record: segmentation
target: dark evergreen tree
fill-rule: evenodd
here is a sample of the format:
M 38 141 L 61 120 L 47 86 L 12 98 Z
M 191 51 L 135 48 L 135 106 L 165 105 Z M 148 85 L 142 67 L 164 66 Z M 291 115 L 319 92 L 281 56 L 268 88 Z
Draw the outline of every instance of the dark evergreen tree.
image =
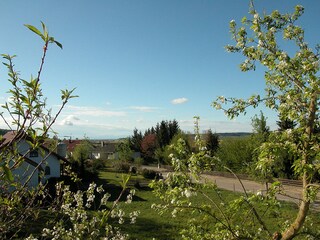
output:
M 283 117 L 279 116 L 279 121 L 277 121 L 278 129 L 280 131 L 284 131 L 290 129 L 294 129 L 297 124 L 293 121 L 287 118 L 288 117 Z
M 154 127 L 149 128 L 145 131 L 143 135 L 136 129 L 134 129 L 133 135 L 130 139 L 130 148 L 135 151 L 139 148 L 145 158 L 151 159 L 155 157 L 155 150 L 157 150 L 157 157 L 162 156 L 164 150 L 167 145 L 169 145 L 174 136 L 180 133 L 180 128 L 177 120 L 175 119 L 171 121 L 167 121 L 163 120 Z M 153 139 L 155 135 L 157 139 Z
M 133 132 L 132 138 L 131 136 L 129 139 L 129 143 L 130 149 L 136 152 L 140 152 L 141 150 L 141 142 L 143 138 L 141 131 L 138 131 L 138 130 L 136 127 Z
M 160 131 L 157 133 L 159 146 L 162 148 L 170 143 L 169 128 L 169 126 L 168 121 L 164 121 L 163 119 L 160 124 Z
M 169 135 L 170 141 L 172 140 L 174 136 L 180 132 L 180 128 L 178 123 L 177 120 L 173 119 L 175 120 L 169 122 Z
M 219 135 L 215 133 L 213 133 L 211 129 L 209 129 L 206 134 L 206 136 L 205 138 L 207 150 L 211 152 L 212 156 L 219 148 Z

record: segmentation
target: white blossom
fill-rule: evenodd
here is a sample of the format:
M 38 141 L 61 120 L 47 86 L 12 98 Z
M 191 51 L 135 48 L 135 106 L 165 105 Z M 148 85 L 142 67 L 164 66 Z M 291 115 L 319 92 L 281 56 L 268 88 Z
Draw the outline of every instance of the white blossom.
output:
M 184 194 L 187 198 L 191 197 L 192 196 L 192 192 L 188 189 L 185 189 Z
M 268 30 L 271 30 L 269 31 L 273 33 L 277 30 L 276 29 L 275 27 L 272 27 Z
M 171 213 L 173 218 L 175 218 L 177 213 L 177 209 L 175 208 Z
M 130 223 L 133 224 L 136 222 L 136 219 L 140 213 L 140 211 L 134 211 L 129 214 L 130 219 Z

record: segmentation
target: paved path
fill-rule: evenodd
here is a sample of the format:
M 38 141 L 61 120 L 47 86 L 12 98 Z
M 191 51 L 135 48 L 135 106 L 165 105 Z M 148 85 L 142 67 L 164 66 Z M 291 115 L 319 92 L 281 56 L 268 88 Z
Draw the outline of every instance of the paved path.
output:
M 238 192 L 244 192 L 244 190 L 237 178 L 233 178 L 211 175 L 203 174 L 203 181 L 211 181 L 216 183 L 219 188 L 231 191 Z M 277 198 L 280 200 L 289 201 L 298 204 L 301 198 L 301 187 L 283 185 L 283 194 L 277 194 Z M 243 183 L 245 190 L 249 193 L 265 192 L 266 188 L 265 184 L 263 184 L 250 180 L 245 180 L 241 179 L 242 185 Z M 164 168 L 160 168 L 149 166 L 143 166 L 143 168 L 151 169 L 161 173 L 165 177 L 169 171 Z M 318 194 L 317 201 L 313 204 L 313 208 L 320 210 L 320 194 Z

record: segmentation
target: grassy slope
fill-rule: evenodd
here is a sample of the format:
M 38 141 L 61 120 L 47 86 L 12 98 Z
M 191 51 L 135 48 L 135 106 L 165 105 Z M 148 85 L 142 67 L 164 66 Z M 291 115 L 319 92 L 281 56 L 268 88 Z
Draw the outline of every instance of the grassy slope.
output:
M 141 187 L 136 190 L 136 194 L 131 204 L 125 204 L 124 200 L 120 202 L 121 208 L 127 213 L 134 211 L 139 210 L 140 214 L 135 224 L 129 224 L 127 220 L 123 225 L 112 224 L 121 228 L 123 232 L 128 233 L 131 237 L 131 239 L 148 240 L 153 238 L 160 240 L 181 239 L 180 234 L 179 233 L 186 224 L 191 218 L 191 214 L 187 212 L 184 212 L 178 215 L 177 218 L 172 218 L 170 213 L 159 214 L 150 207 L 154 203 L 160 203 L 159 199 L 155 197 L 150 188 L 146 187 L 149 181 L 138 175 L 132 177 L 128 185 L 129 188 L 134 188 L 135 183 L 138 181 Z M 117 197 L 122 189 L 118 185 L 121 181 L 121 174 L 109 170 L 112 170 L 107 168 L 100 172 L 100 179 L 98 184 L 103 184 L 108 192 L 112 194 L 110 205 Z M 264 215 L 264 219 L 267 225 L 272 227 L 272 231 L 276 230 L 284 221 L 293 219 L 296 208 L 295 205 L 288 203 L 282 203 L 281 211 L 280 215 L 274 212 Z M 52 218 L 44 210 L 38 219 L 28 222 L 26 227 L 22 231 L 20 236 L 29 236 L 28 232 L 40 234 L 42 228 L 46 226 L 46 222 Z M 240 195 L 227 191 L 221 191 L 223 198 L 227 201 L 234 199 Z M 315 229 L 320 227 L 320 213 L 311 214 L 313 225 Z M 203 203 L 208 201 L 199 195 L 194 198 L 195 203 Z M 215 193 L 207 193 L 213 198 L 218 201 Z M 249 219 L 239 219 L 240 223 Z M 212 221 L 210 218 L 207 223 L 209 226 Z
M 171 217 L 170 213 L 165 213 L 161 216 L 150 207 L 154 203 L 160 203 L 159 199 L 153 195 L 152 191 L 147 186 L 148 181 L 140 177 L 142 176 L 133 176 L 130 181 L 128 187 L 134 188 L 134 184 L 138 181 L 142 187 L 136 190 L 136 195 L 132 204 L 127 204 L 121 203 L 121 208 L 128 212 L 138 210 L 141 212 L 136 223 L 132 225 L 130 224 L 118 225 L 124 232 L 129 233 L 132 239 L 179 239 L 180 237 L 179 233 L 182 228 L 187 222 L 191 218 L 190 213 L 184 212 L 176 218 Z M 279 228 L 282 223 L 293 218 L 296 206 L 290 203 L 282 203 L 281 211 L 280 215 L 275 212 L 272 212 L 264 216 L 264 218 L 268 226 L 272 226 L 272 231 Z M 107 171 L 101 171 L 100 176 L 102 183 L 116 184 L 121 181 L 121 174 Z M 236 198 L 238 194 L 226 191 L 221 191 L 224 199 L 232 200 Z M 320 226 L 320 214 L 318 213 L 312 215 L 313 221 L 315 226 Z M 200 203 L 207 201 L 203 198 L 199 196 L 194 201 Z M 208 193 L 214 198 L 216 198 L 216 194 Z M 113 194 L 117 194 L 115 191 Z M 239 220 L 243 222 L 243 219 Z
M 138 176 L 132 176 L 127 187 L 134 188 L 134 184 L 135 184 L 138 180 L 141 186 L 139 189 L 136 189 L 136 194 L 131 204 L 126 204 L 122 201 L 119 206 L 126 211 L 124 212 L 130 213 L 128 212 L 139 210 L 140 214 L 135 224 L 131 224 L 127 223 L 123 225 L 118 225 L 124 232 L 129 233 L 132 239 L 179 239 L 179 228 L 180 230 L 184 222 L 179 219 L 175 219 L 171 218 L 170 214 L 165 214 L 161 216 L 150 207 L 154 203 L 159 203 L 159 200 L 152 194 L 151 189 L 147 187 L 148 181 Z M 119 189 L 118 191 L 114 189 L 114 186 L 119 184 L 121 181 L 121 173 L 117 173 L 104 171 L 100 173 L 101 183 L 108 183 L 110 187 L 107 190 L 111 191 L 111 193 L 115 198 L 119 193 Z

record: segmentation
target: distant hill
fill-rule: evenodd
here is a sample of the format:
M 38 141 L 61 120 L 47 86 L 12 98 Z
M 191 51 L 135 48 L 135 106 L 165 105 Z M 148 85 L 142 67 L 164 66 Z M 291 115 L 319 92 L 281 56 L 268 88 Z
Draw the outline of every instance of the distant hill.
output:
M 121 137 L 119 138 L 112 139 L 108 138 L 94 139 L 89 139 L 91 140 L 89 141 L 95 145 L 99 145 L 102 143 L 100 142 L 111 143 L 119 143 L 127 139 L 126 137 Z M 220 138 L 231 137 L 242 137 L 251 135 L 253 133 L 247 132 L 227 132 L 225 133 L 216 133 L 218 134 Z M 195 136 L 195 134 L 191 133 L 186 133 L 186 134 L 191 141 L 193 141 Z M 206 133 L 201 133 L 202 136 L 206 135 L 204 134 Z M 7 131 L 9 130 L 5 130 L 3 131 Z M 1 132 L 0 133 L 1 136 Z M 1 128 L 0 130 L 1 131 Z
M 231 132 L 229 133 L 217 133 L 219 136 L 224 137 L 239 137 L 248 136 L 252 134 L 253 133 L 247 132 Z
M 229 138 L 233 138 L 250 136 L 253 133 L 247 132 L 229 132 L 227 133 L 217 133 L 217 136 L 218 134 L 220 140 L 222 139 Z M 188 140 L 190 145 L 193 146 L 194 144 L 195 134 L 189 134 L 191 133 L 187 134 Z M 205 133 L 202 133 L 201 136 L 203 140 L 205 136 Z
M 222 138 L 227 137 L 242 137 L 251 135 L 253 133 L 247 132 L 228 132 L 226 133 L 216 133 L 218 136 Z M 194 139 L 195 135 L 196 134 L 186 134 L 188 135 L 190 139 Z M 204 133 L 200 134 L 203 136 L 206 134 Z

